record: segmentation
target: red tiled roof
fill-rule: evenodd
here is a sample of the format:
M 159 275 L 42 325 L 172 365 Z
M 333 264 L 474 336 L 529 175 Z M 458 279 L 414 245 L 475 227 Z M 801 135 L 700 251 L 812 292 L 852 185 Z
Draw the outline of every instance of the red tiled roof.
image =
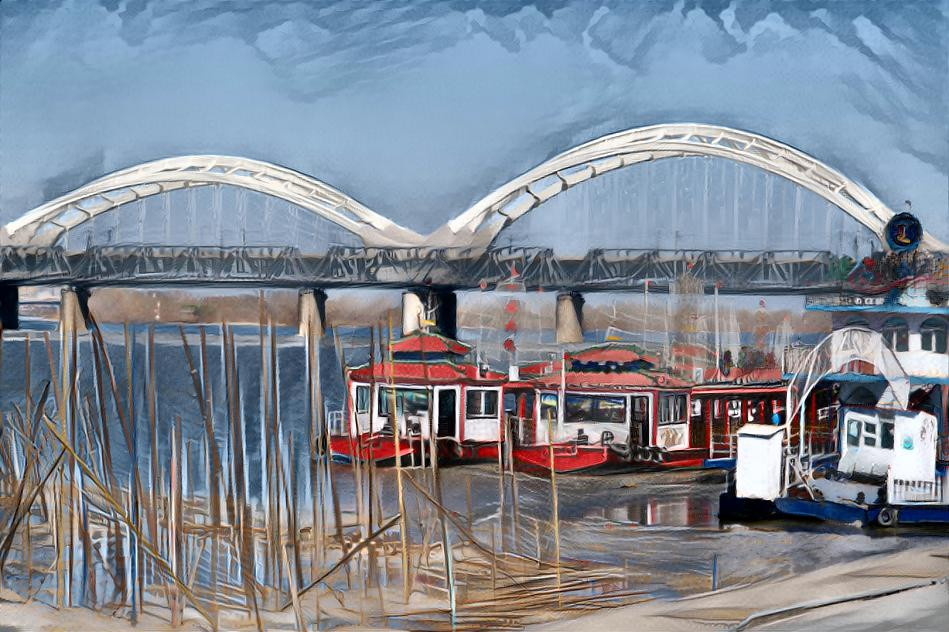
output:
M 460 356 L 465 355 L 471 351 L 472 347 L 452 339 L 430 332 L 416 332 L 391 343 L 393 353 L 401 353 L 422 352 L 435 354 L 440 353 L 449 353 Z
M 686 388 L 691 384 L 680 378 L 660 372 L 651 371 L 604 373 L 571 372 L 566 373 L 565 380 L 566 388 L 611 389 L 617 389 L 627 387 Z M 532 380 L 535 385 L 547 388 L 559 388 L 561 381 L 560 373 L 555 373 L 542 376 Z
M 391 378 L 395 381 L 417 383 L 441 383 L 476 382 L 497 384 L 506 380 L 507 374 L 489 370 L 480 373 L 474 364 L 457 364 L 449 362 L 418 362 L 394 361 L 374 364 L 371 371 L 368 365 L 349 370 L 350 380 L 361 382 L 386 382 Z
M 777 368 L 767 368 L 741 369 L 733 367 L 727 376 L 722 374 L 718 368 L 705 369 L 703 380 L 708 383 L 758 384 L 780 382 L 783 378 L 781 371 Z
M 549 372 L 559 372 L 561 364 L 560 361 L 554 361 L 552 362 L 539 362 L 526 364 L 519 367 L 519 374 L 522 376 L 537 376 Z
M 620 343 L 608 343 L 594 346 L 567 354 L 567 362 L 574 361 L 601 363 L 614 362 L 621 364 L 642 361 L 651 365 L 658 365 L 658 358 L 643 353 L 636 345 Z M 546 373 L 559 374 L 561 367 L 561 359 L 557 358 L 552 361 L 548 361 L 531 363 L 520 366 L 519 371 L 521 375 L 530 376 L 542 375 Z
M 654 365 L 658 363 L 658 358 L 644 354 L 637 346 L 610 343 L 605 345 L 600 345 L 568 354 L 568 359 L 572 359 L 587 362 L 595 362 L 602 363 L 611 362 L 624 363 L 642 360 Z

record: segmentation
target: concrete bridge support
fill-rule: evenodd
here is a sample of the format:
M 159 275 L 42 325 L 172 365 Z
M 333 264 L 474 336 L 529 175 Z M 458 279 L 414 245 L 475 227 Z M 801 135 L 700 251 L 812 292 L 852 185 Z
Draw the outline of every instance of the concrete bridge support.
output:
M 88 303 L 90 295 L 89 290 L 71 288 L 62 290 L 60 305 L 60 328 L 64 337 L 73 333 L 87 333 L 90 321 Z
M 317 453 L 322 456 L 327 449 L 327 429 L 321 387 L 320 364 L 320 343 L 324 333 L 326 317 L 325 313 L 326 293 L 319 289 L 305 289 L 300 292 L 298 300 L 299 310 L 299 333 L 305 338 L 306 359 L 307 413 L 310 426 L 310 436 L 312 444 L 316 446 Z
M 318 341 L 325 333 L 325 307 L 327 296 L 323 290 L 317 289 L 303 289 L 299 295 L 298 301 L 299 335 L 307 337 L 311 337 Z
M 19 306 L 18 301 L 18 288 L 14 285 L 0 285 L 0 330 L 14 330 L 19 328 L 18 310 Z
M 582 314 L 582 308 L 584 300 L 581 294 L 576 292 L 565 292 L 557 294 L 557 303 L 555 315 L 556 329 L 556 339 L 558 343 L 578 343 L 583 341 Z
M 409 290 L 402 294 L 402 335 L 408 335 L 421 329 L 432 328 L 430 323 L 434 323 L 434 329 L 443 335 L 452 338 L 457 337 L 457 298 L 454 292 L 450 290 L 435 290 L 425 288 Z

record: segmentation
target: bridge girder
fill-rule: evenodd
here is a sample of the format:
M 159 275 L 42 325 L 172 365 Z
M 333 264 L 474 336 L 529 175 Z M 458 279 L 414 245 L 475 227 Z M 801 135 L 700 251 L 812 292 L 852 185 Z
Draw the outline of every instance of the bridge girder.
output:
M 96 247 L 76 254 L 59 247 L 30 247 L 0 246 L 0 281 L 10 285 L 44 285 L 67 284 L 76 286 L 171 285 L 197 285 L 220 284 L 236 286 L 297 287 L 344 287 L 423 288 L 465 290 L 484 290 L 500 286 L 547 291 L 641 291 L 647 279 L 652 291 L 665 291 L 687 274 L 708 288 L 720 283 L 722 291 L 767 293 L 824 292 L 843 287 L 831 253 L 819 251 L 772 251 L 757 253 L 734 251 L 593 250 L 581 258 L 558 257 L 550 248 L 502 248 L 485 251 L 420 248 L 363 248 L 338 246 L 321 255 L 309 255 L 288 247 Z

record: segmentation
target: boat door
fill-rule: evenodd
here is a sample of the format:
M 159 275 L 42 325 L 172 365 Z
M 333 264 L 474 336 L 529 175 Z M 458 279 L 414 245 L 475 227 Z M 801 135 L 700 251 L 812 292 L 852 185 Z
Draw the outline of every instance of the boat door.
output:
M 708 413 L 709 401 L 698 398 L 691 399 L 691 414 L 689 430 L 689 446 L 693 448 L 708 448 L 709 443 L 708 432 Z
M 630 432 L 630 445 L 635 446 L 646 446 L 650 444 L 649 439 L 649 413 L 651 409 L 650 403 L 650 399 L 648 395 L 631 395 Z
M 436 434 L 437 438 L 453 438 L 458 440 L 459 428 L 459 409 L 458 404 L 460 392 L 460 386 L 435 386 L 434 391 L 434 416 L 437 422 Z

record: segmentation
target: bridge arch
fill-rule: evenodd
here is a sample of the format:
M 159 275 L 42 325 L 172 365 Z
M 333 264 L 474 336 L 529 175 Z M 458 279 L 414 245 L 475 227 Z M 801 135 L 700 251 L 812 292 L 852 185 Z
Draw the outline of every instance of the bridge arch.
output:
M 168 158 L 145 163 L 112 173 L 38 207 L 0 228 L 0 243 L 25 246 L 48 246 L 56 244 L 69 230 L 122 205 L 183 188 L 223 184 L 245 189 L 282 199 L 330 221 L 354 234 L 370 247 L 401 247 L 418 245 L 422 239 L 420 235 L 389 220 L 324 182 L 288 168 L 266 162 L 233 156 L 193 155 Z
M 493 191 L 429 236 L 429 244 L 487 248 L 504 228 L 558 194 L 589 179 L 631 165 L 673 157 L 704 156 L 724 158 L 751 165 L 785 178 L 817 194 L 871 230 L 885 246 L 884 231 L 886 224 L 894 213 L 869 190 L 816 159 L 792 147 L 758 134 L 714 125 L 683 123 L 657 125 L 630 129 L 601 137 L 568 150 L 548 160 Z M 947 246 L 927 232 L 922 240 L 922 247 L 935 250 L 945 250 Z

